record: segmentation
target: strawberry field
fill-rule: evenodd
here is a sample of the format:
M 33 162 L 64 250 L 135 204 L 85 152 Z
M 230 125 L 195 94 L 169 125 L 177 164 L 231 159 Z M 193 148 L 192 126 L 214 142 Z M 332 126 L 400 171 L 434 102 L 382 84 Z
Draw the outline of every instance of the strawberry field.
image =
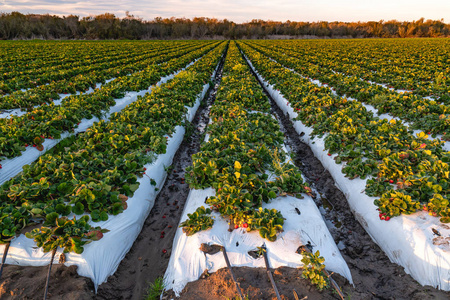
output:
M 411 277 L 411 282 L 445 291 L 450 291 L 450 107 L 450 43 L 443 39 L 378 40 L 119 41 L 22 42 L 0 42 L 0 244 L 2 293 L 11 289 L 10 270 L 13 265 L 51 268 L 52 264 L 77 267 L 77 273 L 92 280 L 91 297 L 110 298 L 120 284 L 124 262 L 131 271 L 147 253 L 141 252 L 138 260 L 133 260 L 133 249 L 146 242 L 149 264 L 159 264 L 149 276 L 164 276 L 165 287 L 178 296 L 190 282 L 227 266 L 264 267 L 263 253 L 268 268 L 288 267 L 301 269 L 303 277 L 319 291 L 328 288 L 339 298 L 346 294 L 357 298 L 370 290 L 353 277 L 357 268 L 349 257 L 350 248 L 348 222 L 359 222 L 358 234 L 367 237 L 369 247 L 381 247 L 380 254 Z M 306 168 L 313 157 L 329 173 L 325 185 Z M 345 204 L 329 203 L 324 189 L 343 194 Z M 294 139 L 312 155 L 302 157 L 288 139 Z M 138 234 L 158 230 L 160 237 L 144 241 Z M 197 144 L 191 149 L 182 149 L 194 136 Z M 52 297 L 52 279 L 42 289 Z M 206 249 L 219 247 L 227 259 Z

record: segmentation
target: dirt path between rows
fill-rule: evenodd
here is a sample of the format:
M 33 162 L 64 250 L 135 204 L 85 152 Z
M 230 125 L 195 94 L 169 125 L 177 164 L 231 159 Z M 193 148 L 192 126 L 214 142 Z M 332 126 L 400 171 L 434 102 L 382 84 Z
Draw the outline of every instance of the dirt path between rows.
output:
M 164 275 L 172 250 L 173 239 L 190 189 L 183 181 L 185 168 L 191 164 L 191 155 L 198 152 L 208 120 L 209 109 L 215 97 L 215 90 L 213 89 L 204 105 L 200 107 L 193 122 L 192 135 L 183 142 L 175 157 L 173 166 L 150 214 L 147 219 L 141 232 L 131 249 L 119 266 L 115 274 L 109 277 L 107 282 L 99 286 L 96 294 L 91 280 L 77 275 L 75 266 L 54 265 L 51 274 L 48 299 L 143 299 L 150 282 Z M 272 110 L 279 120 L 286 137 L 286 142 L 295 154 L 295 162 L 317 193 L 316 202 L 322 213 L 332 235 L 351 271 L 355 286 L 350 285 L 344 278 L 336 274 L 332 276 L 343 289 L 344 294 L 350 299 L 450 299 L 450 293 L 422 286 L 404 272 L 403 268 L 391 262 L 355 219 L 342 192 L 337 188 L 331 175 L 326 171 L 307 145 L 301 142 L 290 121 L 271 100 Z M 42 299 L 48 267 L 26 267 L 6 265 L 0 284 L 0 299 Z M 238 299 L 234 284 L 227 269 L 222 269 L 217 272 L 197 281 L 188 283 L 180 299 L 210 300 L 219 299 Z M 307 281 L 301 278 L 301 270 L 284 267 L 274 270 L 274 278 L 283 299 L 295 299 L 293 290 L 297 292 L 299 299 L 340 299 L 331 289 L 320 292 Z M 244 293 L 250 299 L 273 299 L 275 295 L 264 269 L 242 267 L 233 269 Z M 221 77 L 221 68 L 216 77 L 216 88 Z M 165 293 L 164 299 L 172 299 L 173 293 Z
M 404 271 L 403 267 L 393 263 L 389 259 L 356 220 L 352 213 L 344 195 L 335 185 L 334 179 L 315 156 L 309 146 L 301 141 L 300 137 L 293 127 L 289 117 L 284 115 L 273 99 L 266 93 L 271 102 L 272 112 L 279 121 L 286 138 L 286 143 L 295 155 L 294 163 L 298 166 L 317 194 L 315 201 L 321 212 L 332 235 L 351 271 L 355 286 L 350 285 L 346 279 L 337 274 L 331 275 L 341 287 L 346 298 L 353 299 L 450 299 L 450 293 L 427 286 L 423 287 Z M 197 281 L 188 283 L 181 295 L 181 299 L 196 300 L 205 299 L 238 299 L 237 292 L 228 270 L 223 268 L 217 272 Z M 340 299 L 338 295 L 330 289 L 320 292 L 307 281 L 301 278 L 301 270 L 285 267 L 274 270 L 274 278 L 283 299 L 297 299 L 294 295 L 294 289 L 299 299 Z M 244 295 L 251 299 L 277 299 L 264 269 L 241 267 L 233 269 Z M 164 299 L 171 299 L 174 295 L 170 292 Z
M 273 99 L 266 93 L 270 100 L 273 114 L 277 116 L 286 138 L 286 143 L 295 155 L 295 163 L 300 169 L 311 185 L 318 193 L 315 201 L 323 215 L 330 232 L 339 248 L 351 271 L 355 287 L 348 284 L 343 285 L 344 294 L 348 294 L 351 299 L 450 299 L 450 293 L 438 290 L 429 286 L 424 287 L 419 284 L 398 265 L 391 262 L 382 250 L 375 243 L 354 217 L 344 195 L 335 185 L 334 179 L 314 155 L 310 147 L 301 141 L 299 134 L 294 129 L 288 116 L 284 115 Z M 265 87 L 260 81 L 261 87 Z
M 213 85 L 198 110 L 192 124 L 187 130 L 186 136 L 175 156 L 164 185 L 155 201 L 155 204 L 145 222 L 141 232 L 130 250 L 120 264 L 116 272 L 104 283 L 98 287 L 97 294 L 91 279 L 79 276 L 76 272 L 77 266 L 67 267 L 63 265 L 54 265 L 51 270 L 50 285 L 47 299 L 62 299 L 66 300 L 93 299 L 143 299 L 147 293 L 148 285 L 154 282 L 156 278 L 164 276 L 172 250 L 173 241 L 189 191 L 189 187 L 184 180 L 184 171 L 186 167 L 192 164 L 191 156 L 199 151 L 200 145 L 204 138 L 204 133 L 209 120 L 209 110 L 215 98 L 216 91 L 222 75 L 223 60 L 219 66 Z M 48 267 L 28 267 L 5 265 L 0 285 L 0 299 L 43 299 Z
M 209 110 L 215 99 L 216 91 L 222 75 L 222 63 L 216 75 L 214 88 L 211 89 L 206 100 L 199 108 L 190 128 L 188 128 L 186 136 L 190 134 L 189 138 L 184 140 L 176 154 L 170 171 L 163 187 L 160 192 L 139 236 L 130 251 L 120 265 L 116 273 L 108 278 L 108 281 L 99 287 L 96 299 L 143 299 L 146 294 L 150 283 L 154 282 L 158 277 L 162 277 L 166 271 L 172 250 L 173 240 L 190 190 L 184 179 L 185 168 L 192 164 L 191 156 L 199 151 L 206 127 L 209 122 Z

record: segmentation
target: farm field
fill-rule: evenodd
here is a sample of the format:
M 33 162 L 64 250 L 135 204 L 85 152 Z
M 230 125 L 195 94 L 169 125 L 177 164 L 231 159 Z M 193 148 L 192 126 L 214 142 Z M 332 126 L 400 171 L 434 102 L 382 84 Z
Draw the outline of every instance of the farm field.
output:
M 238 294 L 221 254 L 206 254 L 198 249 L 203 242 L 226 248 L 243 293 L 252 299 L 276 297 L 266 277 L 257 274 L 265 266 L 262 256 L 249 256 L 264 244 L 280 293 L 294 300 L 293 290 L 309 299 L 340 299 L 332 284 L 342 287 L 341 295 L 355 299 L 448 299 L 450 288 L 450 144 L 450 42 L 445 39 L 381 39 L 373 40 L 287 40 L 104 42 L 1 42 L 0 123 L 0 253 L 3 257 L 0 291 L 1 299 L 41 298 L 45 294 L 47 271 L 52 264 L 47 299 L 143 299 L 149 283 L 164 275 L 167 294 L 185 299 L 218 299 L 219 295 L 234 299 Z M 206 268 L 214 274 L 201 275 Z

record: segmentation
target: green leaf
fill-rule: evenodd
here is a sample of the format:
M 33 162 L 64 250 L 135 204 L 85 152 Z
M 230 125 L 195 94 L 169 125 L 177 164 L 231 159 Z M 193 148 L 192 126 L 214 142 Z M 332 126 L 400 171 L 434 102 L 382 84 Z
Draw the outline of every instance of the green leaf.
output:
M 101 221 L 107 221 L 108 219 L 108 214 L 106 212 L 102 211 L 100 214 L 100 216 L 99 216 Z
M 72 212 L 77 215 L 79 215 L 83 214 L 85 210 L 84 211 L 84 206 L 81 202 L 77 202 L 72 208 Z
M 45 223 L 49 225 L 55 225 L 56 223 L 56 221 L 59 216 L 60 215 L 56 212 L 53 212 L 49 214 L 46 217 L 46 221 Z

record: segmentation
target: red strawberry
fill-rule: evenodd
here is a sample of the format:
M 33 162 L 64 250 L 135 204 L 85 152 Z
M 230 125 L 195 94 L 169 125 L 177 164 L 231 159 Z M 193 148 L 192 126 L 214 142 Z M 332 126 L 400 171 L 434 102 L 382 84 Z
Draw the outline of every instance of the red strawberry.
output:
M 162 250 L 163 254 L 166 254 L 168 252 L 166 251 L 168 250 L 164 249 Z
M 25 147 L 28 147 L 28 144 L 25 144 Z
M 393 184 L 394 182 L 395 181 L 391 179 L 390 181 L 389 179 L 389 183 Z
M 144 166 L 144 171 L 146 171 L 147 170 Z
M 235 229 L 238 229 L 239 227 L 239 225 L 237 224 L 235 224 Z
M 162 218 L 166 218 L 165 214 L 164 216 L 163 214 Z
M 333 154 L 329 153 L 328 152 L 328 156 L 331 156 Z
M 385 220 L 385 216 L 384 215 L 380 217 L 381 220 Z
M 387 215 L 385 218 L 385 221 L 389 221 L 390 219 L 389 215 L 388 217 Z
M 248 228 L 248 224 L 246 223 L 244 223 L 243 226 L 244 228 Z

